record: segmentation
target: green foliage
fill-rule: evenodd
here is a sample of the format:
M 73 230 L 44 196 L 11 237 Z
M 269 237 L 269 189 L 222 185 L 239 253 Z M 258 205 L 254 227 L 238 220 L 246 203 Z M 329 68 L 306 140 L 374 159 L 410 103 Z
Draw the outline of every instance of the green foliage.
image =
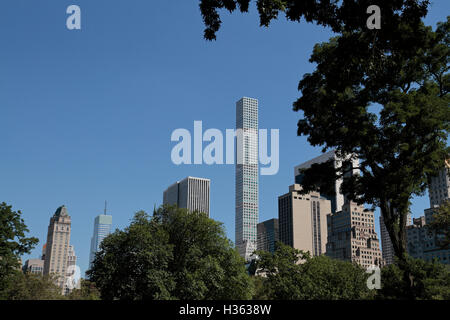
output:
M 169 262 L 172 258 L 172 246 L 168 244 L 168 235 L 154 222 L 149 220 L 149 216 L 141 211 L 136 213 L 132 222 L 124 231 L 117 230 L 103 240 L 93 263 L 94 267 L 88 273 L 91 281 L 95 283 L 100 291 L 102 298 L 107 300 L 118 299 L 132 300 L 149 299 L 170 299 L 174 284 L 173 280 L 167 269 Z
M 104 239 L 94 261 L 92 270 L 88 271 L 90 278 L 97 286 L 103 299 L 214 299 L 250 299 L 252 294 L 252 283 L 245 270 L 244 262 L 225 235 L 222 225 L 199 212 L 190 213 L 185 209 L 166 206 L 155 211 L 151 218 L 143 211 L 136 213 L 129 227 L 122 231 L 118 230 Z
M 450 200 L 446 200 L 439 208 L 437 213 L 433 214 L 433 218 L 431 222 L 426 225 L 430 234 L 435 235 L 437 239 L 437 244 L 443 249 L 448 249 L 450 246 Z
M 305 253 L 283 244 L 279 243 L 274 254 L 266 252 L 258 252 L 260 259 L 258 262 L 258 274 L 264 275 L 268 278 L 262 280 L 263 290 L 258 288 L 259 295 L 270 299 L 283 300 L 310 300 L 371 299 L 374 293 L 367 288 L 367 283 L 368 274 L 359 266 L 348 262 L 332 259 L 325 256 L 310 257 L 309 253 Z M 265 296 L 261 293 L 265 292 Z
M 381 277 L 382 289 L 378 291 L 377 299 L 403 299 L 450 300 L 450 271 L 448 267 L 436 261 L 430 263 L 420 259 L 407 258 L 406 265 L 399 268 L 398 264 L 392 264 L 382 269 Z M 406 269 L 410 275 L 410 285 L 405 286 L 404 279 L 404 270 Z
M 10 280 L 7 286 L 3 292 L 2 299 L 9 300 L 62 300 L 66 299 L 61 293 L 61 289 L 55 283 L 55 278 L 51 276 L 45 276 L 28 273 L 24 274 L 20 271 L 16 271 L 10 275 Z
M 359 30 L 366 27 L 366 20 L 369 16 L 366 11 L 369 6 L 375 4 L 370 0 L 360 0 L 356 1 L 352 0 L 334 1 L 312 0 L 255 0 L 260 18 L 260 25 L 268 27 L 271 21 L 277 19 L 280 13 L 285 15 L 286 19 L 290 21 L 298 22 L 302 20 L 331 28 L 333 32 L 338 33 Z M 427 13 L 427 9 L 430 1 L 426 0 L 411 1 L 407 0 L 379 0 L 375 3 L 381 8 L 383 28 L 389 30 L 402 20 L 416 21 Z M 220 29 L 222 23 L 218 10 L 223 9 L 233 12 L 239 8 L 240 12 L 248 12 L 250 0 L 200 0 L 200 8 L 205 26 L 204 35 L 205 39 L 210 40 L 215 40 L 217 31 Z
M 73 289 L 67 297 L 67 299 L 72 300 L 100 300 L 100 293 L 98 289 L 96 288 L 95 284 L 85 279 L 81 279 L 80 288 L 81 289 Z
M 253 282 L 253 284 L 254 290 L 252 299 L 255 300 L 270 300 L 270 297 L 267 291 L 267 284 L 266 282 L 268 281 L 266 277 L 258 276 L 252 276 L 251 278 Z
M 18 269 L 20 269 L 20 256 L 31 251 L 34 246 L 38 243 L 38 239 L 33 237 L 26 237 L 25 233 L 29 231 L 22 218 L 20 210 L 16 212 L 12 210 L 12 207 L 3 202 L 0 205 L 0 299 L 4 299 L 6 295 L 6 291 L 13 281 Z

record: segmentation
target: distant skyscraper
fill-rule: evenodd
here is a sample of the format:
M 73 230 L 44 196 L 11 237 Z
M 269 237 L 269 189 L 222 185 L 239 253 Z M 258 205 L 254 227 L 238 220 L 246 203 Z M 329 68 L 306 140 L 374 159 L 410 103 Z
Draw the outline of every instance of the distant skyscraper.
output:
M 411 226 L 407 227 L 406 234 L 408 254 L 414 258 L 425 260 L 430 262 L 435 259 L 444 264 L 450 264 L 450 249 L 440 248 L 439 241 L 443 241 L 444 235 L 429 234 L 426 225 L 430 223 L 433 219 L 433 215 L 437 212 L 437 208 L 425 209 L 425 215 L 418 218 L 414 218 Z
M 335 168 L 339 168 L 342 164 L 342 160 L 337 155 L 335 150 L 332 150 L 313 159 L 299 165 L 294 168 L 295 183 L 302 185 L 302 175 L 299 169 L 305 169 L 310 168 L 312 164 L 317 164 L 325 162 L 333 158 Z M 335 190 L 335 195 L 330 196 L 323 193 L 321 193 L 321 196 L 326 198 L 331 201 L 331 209 L 333 213 L 336 212 L 341 211 L 343 206 L 346 201 L 345 196 L 340 192 L 340 188 L 343 181 L 342 177 L 341 179 L 336 180 L 334 188 Z M 351 175 L 360 173 L 358 169 L 354 169 L 349 171 L 345 174 Z M 359 162 L 357 159 L 353 159 L 352 162 L 354 168 L 358 167 Z
M 279 228 L 278 219 L 271 219 L 257 224 L 257 250 L 265 251 L 273 253 L 275 250 L 275 245 L 279 240 Z
M 105 208 L 104 214 L 99 215 L 95 218 L 94 223 L 93 235 L 91 239 L 90 257 L 89 264 L 89 269 L 91 269 L 93 261 L 95 257 L 95 253 L 98 252 L 101 243 L 105 237 L 109 235 L 111 231 L 112 221 L 112 216 L 106 214 L 106 203 Z
M 413 220 L 413 225 L 409 226 L 406 231 L 407 245 L 408 254 L 414 258 L 430 261 L 437 258 L 439 262 L 446 264 L 450 264 L 450 249 L 445 249 L 440 246 L 440 243 L 443 239 L 444 235 L 429 233 L 426 225 L 432 221 L 434 215 L 445 200 L 450 200 L 450 158 L 445 160 L 444 165 L 437 176 L 432 177 L 429 189 L 430 208 L 424 211 L 425 215 L 419 218 Z
M 236 153 L 235 192 L 235 243 L 241 256 L 247 261 L 251 260 L 251 256 L 256 249 L 257 245 L 257 229 L 259 209 L 258 203 L 258 100 L 252 98 L 242 97 L 236 104 L 236 127 L 238 134 Z
M 431 183 L 429 187 L 429 191 L 430 207 L 432 208 L 441 205 L 443 201 L 444 201 L 450 198 L 450 159 L 447 159 L 444 166 L 437 176 L 431 179 Z
M 51 217 L 48 229 L 44 267 L 44 275 L 51 274 L 55 274 L 59 276 L 57 280 L 57 285 L 61 288 L 64 294 L 63 288 L 65 283 L 68 263 L 71 229 L 71 219 L 64 204 L 56 210 L 55 214 Z
M 280 241 L 297 249 L 304 251 L 308 251 L 314 256 L 325 254 L 327 237 L 327 214 L 331 214 L 331 202 L 323 197 L 317 192 L 313 192 L 304 195 L 300 194 L 301 186 L 296 184 L 289 187 L 289 192 L 283 195 L 278 198 L 278 206 Z
M 24 273 L 29 273 L 41 275 L 43 274 L 44 260 L 38 259 L 30 259 L 26 261 L 25 264 L 22 269 Z
M 166 189 L 163 194 L 163 204 L 176 205 L 180 208 L 187 208 L 190 212 L 197 211 L 205 213 L 210 216 L 210 181 L 209 179 L 193 177 L 188 177 L 173 184 Z
M 387 266 L 388 265 L 394 263 L 395 259 L 394 260 L 395 254 L 392 243 L 383 219 L 382 215 L 380 214 L 379 220 L 380 226 L 380 233 L 382 249 L 382 256 Z M 408 214 L 407 218 L 407 222 L 406 224 L 407 226 L 411 225 L 411 214 Z
M 367 268 L 373 265 L 381 267 L 384 263 L 379 245 L 379 241 L 375 230 L 374 217 L 373 211 L 364 212 L 364 207 L 353 202 L 348 202 L 342 206 L 342 211 L 328 215 L 327 217 L 328 233 L 328 239 L 326 247 L 326 255 L 334 258 L 358 263 L 362 267 Z

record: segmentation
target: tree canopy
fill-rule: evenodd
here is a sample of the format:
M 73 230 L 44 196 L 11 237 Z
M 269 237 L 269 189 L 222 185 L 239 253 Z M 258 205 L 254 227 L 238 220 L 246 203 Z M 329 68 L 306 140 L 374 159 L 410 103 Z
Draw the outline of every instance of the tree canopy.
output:
M 256 276 L 262 284 L 260 284 L 257 292 L 259 297 L 278 300 L 338 300 L 342 299 L 346 300 L 369 299 L 374 296 L 374 292 L 368 289 L 367 284 L 368 275 L 363 268 L 350 262 L 333 259 L 325 256 L 319 256 L 311 257 L 309 253 L 303 252 L 278 242 L 276 251 L 273 254 L 268 252 L 258 252 L 259 259 L 257 263 L 257 274 L 263 275 L 263 278 Z
M 173 207 L 166 206 L 155 210 L 152 217 L 142 211 L 136 213 L 130 225 L 122 231 L 117 230 L 102 241 L 100 249 L 95 258 L 92 269 L 87 272 L 91 281 L 95 283 L 103 299 L 124 299 L 128 300 L 153 299 L 216 299 L 249 299 L 252 294 L 252 283 L 245 269 L 244 262 L 225 235 L 222 224 L 208 218 L 206 214 Z
M 450 300 L 450 267 L 436 261 L 429 262 L 419 259 L 415 259 L 408 257 L 406 264 L 410 274 L 411 286 L 405 290 L 403 275 L 404 273 L 397 264 L 392 264 L 386 267 L 381 270 L 382 288 L 377 293 L 376 299 L 405 299 L 434 300 Z
M 21 254 L 29 253 L 38 242 L 38 239 L 33 237 L 27 237 L 26 234 L 29 231 L 24 221 L 21 217 L 21 211 L 13 211 L 12 206 L 8 206 L 4 201 L 0 205 L 0 298 L 3 298 L 11 284 L 14 282 L 14 278 L 21 268 L 20 261 Z
M 46 276 L 29 273 L 22 273 L 21 271 L 17 271 L 10 275 L 9 285 L 3 292 L 2 299 L 11 300 L 64 300 L 67 298 L 61 294 L 61 288 L 56 285 L 56 276 L 44 275 Z
M 367 8 L 375 3 L 370 0 L 343 0 L 341 1 L 331 0 L 255 0 L 256 6 L 259 14 L 261 26 L 268 27 L 271 21 L 278 18 L 280 14 L 284 14 L 287 20 L 296 22 L 300 22 L 303 18 L 305 21 L 328 27 L 335 33 L 358 30 L 365 28 L 368 15 Z M 383 28 L 388 29 L 394 29 L 398 24 L 403 22 L 416 23 L 422 17 L 426 15 L 430 0 L 378 0 L 376 4 L 381 8 L 383 20 Z M 205 26 L 204 35 L 205 39 L 210 40 L 215 40 L 222 23 L 219 11 L 222 9 L 231 12 L 238 10 L 241 12 L 248 12 L 251 0 L 200 0 L 200 8 Z

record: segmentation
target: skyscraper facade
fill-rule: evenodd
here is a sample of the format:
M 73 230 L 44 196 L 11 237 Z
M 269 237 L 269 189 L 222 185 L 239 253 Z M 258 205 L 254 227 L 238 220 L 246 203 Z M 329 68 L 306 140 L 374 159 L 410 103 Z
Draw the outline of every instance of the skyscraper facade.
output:
M 279 228 L 278 219 L 270 219 L 257 224 L 257 250 L 271 252 L 272 254 L 275 250 L 275 245 L 279 240 Z
M 46 275 L 51 274 L 55 274 L 58 276 L 57 283 L 64 293 L 64 286 L 66 278 L 69 252 L 71 229 L 71 218 L 68 214 L 66 207 L 63 205 L 56 210 L 55 214 L 51 217 L 47 236 L 46 249 L 43 274 Z
M 192 212 L 197 211 L 205 213 L 210 217 L 210 180 L 208 179 L 188 176 L 184 179 L 173 184 L 166 189 L 163 194 L 163 204 L 176 205 L 180 208 L 185 208 Z
M 444 166 L 437 176 L 433 177 L 429 186 L 429 191 L 430 207 L 432 208 L 441 205 L 443 201 L 444 201 L 450 198 L 450 158 L 444 161 Z
M 310 168 L 312 164 L 317 164 L 326 162 L 333 159 L 334 167 L 337 168 L 341 168 L 343 159 L 339 158 L 334 149 L 330 151 L 310 160 L 299 165 L 294 168 L 295 183 L 301 185 L 302 181 L 302 174 L 300 170 Z M 321 196 L 326 198 L 331 201 L 331 209 L 333 213 L 336 212 L 341 211 L 343 206 L 346 201 L 345 196 L 339 191 L 343 181 L 343 177 L 335 181 L 334 190 L 334 195 L 327 195 L 321 192 Z M 356 159 L 352 159 L 352 168 L 346 171 L 345 175 L 353 175 L 359 173 L 359 169 L 357 169 L 359 161 Z
M 96 252 L 98 252 L 101 243 L 105 237 L 109 235 L 111 231 L 112 221 L 112 216 L 107 214 L 105 209 L 105 213 L 97 216 L 94 221 L 93 235 L 91 239 L 90 258 L 89 263 L 89 267 L 91 270 L 93 260 L 94 260 Z
M 362 205 L 358 205 L 352 202 L 346 202 L 342 207 L 341 211 L 331 214 L 327 216 L 328 234 L 328 238 L 326 248 L 326 255 L 332 258 L 355 262 L 365 268 L 367 268 L 374 265 L 380 267 L 385 264 L 380 250 L 378 237 L 375 230 L 374 217 L 373 211 L 366 211 Z
M 236 104 L 236 126 L 237 132 L 235 186 L 235 243 L 240 255 L 247 261 L 252 260 L 252 255 L 257 247 L 257 229 L 259 210 L 258 187 L 258 100 L 252 98 L 242 97 Z
M 280 241 L 296 249 L 310 252 L 312 256 L 317 256 L 325 253 L 326 249 L 327 233 L 327 215 L 331 213 L 331 201 L 324 198 L 317 192 L 313 192 L 304 195 L 300 194 L 301 186 L 296 184 L 289 187 L 289 192 L 283 195 L 278 198 L 279 229 L 280 235 Z
M 438 208 L 428 208 L 430 209 L 425 209 L 424 216 L 413 219 L 413 224 L 407 227 L 406 234 L 408 254 L 414 258 L 425 260 L 430 262 L 436 259 L 441 263 L 446 264 L 450 264 L 450 249 L 442 248 L 439 243 L 444 237 L 444 235 L 437 235 L 433 233 L 430 234 L 426 225 L 430 223 L 433 219 L 433 215 L 437 212 Z
M 384 222 L 384 220 L 381 214 L 380 215 L 379 219 L 380 227 L 380 234 L 382 249 L 382 256 L 384 260 L 386 265 L 388 265 L 394 263 L 395 259 L 395 254 L 391 240 Z M 407 222 L 406 224 L 407 226 L 411 225 L 411 214 L 408 214 L 407 218 Z
M 44 260 L 38 259 L 28 259 L 30 260 L 26 260 L 25 264 L 22 269 L 24 273 L 28 273 L 41 275 L 43 274 Z

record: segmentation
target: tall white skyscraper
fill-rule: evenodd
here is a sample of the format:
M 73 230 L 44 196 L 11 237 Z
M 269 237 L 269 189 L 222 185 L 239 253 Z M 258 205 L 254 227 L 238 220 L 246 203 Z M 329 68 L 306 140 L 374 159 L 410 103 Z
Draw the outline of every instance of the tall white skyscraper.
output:
M 90 253 L 89 268 L 91 269 L 93 261 L 95 257 L 95 253 L 98 252 L 100 244 L 105 237 L 109 235 L 111 231 L 112 221 L 112 216 L 106 214 L 106 203 L 105 208 L 104 214 L 99 215 L 95 218 L 94 223 L 93 235 L 91 239 L 91 246 Z
M 251 256 L 257 247 L 257 228 L 259 211 L 258 198 L 258 100 L 252 98 L 242 97 L 236 104 L 236 125 L 237 133 L 235 185 L 235 238 L 236 246 L 241 256 L 247 261 L 251 260 Z
M 197 211 L 205 213 L 210 216 L 210 181 L 209 179 L 193 177 L 188 177 L 173 184 L 166 189 L 163 194 L 163 204 L 176 205 L 180 208 L 187 208 L 190 212 Z

